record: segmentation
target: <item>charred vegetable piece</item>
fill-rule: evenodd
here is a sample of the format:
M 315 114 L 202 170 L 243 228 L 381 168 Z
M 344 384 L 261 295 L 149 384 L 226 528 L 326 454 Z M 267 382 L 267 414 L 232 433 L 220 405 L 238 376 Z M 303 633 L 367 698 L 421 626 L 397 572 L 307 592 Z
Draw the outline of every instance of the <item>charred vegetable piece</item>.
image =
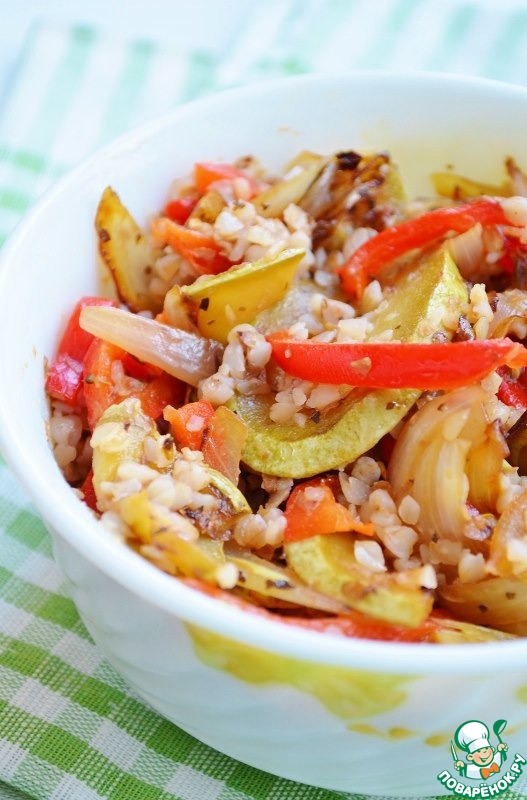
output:
M 289 566 L 308 584 L 317 591 L 339 600 L 348 606 L 375 618 L 398 625 L 419 626 L 428 616 L 433 606 L 433 598 L 431 594 L 417 586 L 404 585 L 404 578 L 396 573 L 373 572 L 358 562 L 354 554 L 355 537 L 343 532 L 313 537 L 284 545 Z
M 179 408 L 167 407 L 164 412 L 164 418 L 170 425 L 171 432 L 180 447 L 188 447 L 193 450 L 200 450 L 202 446 L 205 432 L 214 414 L 214 408 L 208 400 L 197 400 L 180 406 Z
M 341 249 L 350 233 L 357 227 L 366 227 L 381 231 L 401 218 L 401 208 L 404 192 L 399 172 L 386 153 L 360 154 L 353 151 L 343 151 L 331 158 L 299 203 L 316 221 L 313 237 L 315 248 L 321 245 L 328 251 Z
M 212 511 L 198 510 L 190 515 L 200 531 L 213 538 L 221 536 L 238 518 L 250 512 L 250 507 L 245 497 L 232 482 L 221 473 L 207 466 L 206 468 L 209 478 L 209 493 L 216 497 L 219 502 L 219 506 Z
M 508 432 L 506 441 L 509 449 L 509 460 L 511 464 L 517 467 L 520 475 L 527 475 L 527 412 L 524 412 L 521 416 Z
M 168 406 L 164 411 L 164 418 L 170 425 L 171 432 L 180 447 L 189 447 L 194 450 L 201 450 L 206 463 L 236 484 L 239 478 L 241 453 L 247 434 L 245 423 L 225 406 L 219 406 L 216 410 L 209 401 L 201 399 L 181 405 L 178 409 Z
M 129 528 L 132 536 L 136 540 L 139 551 L 151 559 L 161 568 L 170 574 L 196 577 L 216 584 L 221 578 L 220 568 L 225 564 L 222 543 L 205 538 L 191 539 L 183 519 L 179 528 L 177 520 L 157 504 L 151 502 L 146 491 L 141 491 L 123 498 L 117 504 L 118 511 Z
M 258 313 L 271 306 L 285 294 L 292 282 L 299 264 L 305 254 L 303 250 L 288 249 L 276 256 L 263 258 L 255 262 L 233 267 L 219 275 L 198 280 L 191 284 L 182 288 L 182 295 L 187 298 L 194 310 L 198 329 L 204 337 L 215 339 L 222 343 L 226 343 L 229 332 L 236 325 L 252 321 Z
M 207 492 L 218 500 L 213 509 L 193 505 L 185 509 L 183 514 L 172 513 L 151 499 L 146 488 L 114 500 L 111 510 L 119 514 L 128 527 L 130 542 L 144 555 L 169 574 L 197 577 L 222 585 L 227 577 L 230 586 L 234 585 L 237 572 L 233 567 L 226 575 L 222 568 L 226 563 L 223 551 L 222 534 L 242 515 L 248 513 L 250 509 L 244 497 L 230 481 L 215 470 L 205 467 L 209 480 Z M 127 463 L 147 464 L 144 445 L 149 436 L 157 444 L 162 438 L 167 461 L 164 466 L 154 465 L 166 476 L 177 457 L 172 441 L 159 435 L 154 423 L 142 413 L 137 401 L 131 400 L 109 409 L 103 416 L 92 438 L 94 453 L 94 487 L 99 496 L 99 507 L 106 511 L 101 484 L 106 480 L 115 480 L 120 464 Z
M 403 418 L 420 394 L 419 390 L 373 390 L 355 389 L 338 405 L 309 420 L 302 426 L 291 423 L 276 423 L 269 426 L 269 413 L 272 400 L 269 396 L 236 396 L 229 404 L 248 425 L 248 437 L 242 456 L 245 463 L 253 469 L 267 474 L 297 478 L 313 476 L 353 461 L 372 447 Z M 375 320 L 372 337 L 377 336 L 386 329 L 393 329 L 396 337 L 404 341 L 429 341 L 435 332 L 444 330 L 441 321 L 447 311 L 455 314 L 461 302 L 467 300 L 467 290 L 458 270 L 447 251 L 442 248 L 423 256 L 413 269 L 399 278 L 393 292 Z
M 527 635 L 527 573 L 511 577 L 491 577 L 476 583 L 463 583 L 459 581 L 438 588 L 440 603 L 456 618 L 478 625 L 484 625 L 505 633 L 523 636 Z
M 96 214 L 95 224 L 99 242 L 99 252 L 113 278 L 120 299 L 135 312 L 147 310 L 157 313 L 162 309 L 163 298 L 155 295 L 151 290 L 152 266 L 162 254 L 161 248 L 154 247 L 112 188 L 108 186 L 103 193 Z

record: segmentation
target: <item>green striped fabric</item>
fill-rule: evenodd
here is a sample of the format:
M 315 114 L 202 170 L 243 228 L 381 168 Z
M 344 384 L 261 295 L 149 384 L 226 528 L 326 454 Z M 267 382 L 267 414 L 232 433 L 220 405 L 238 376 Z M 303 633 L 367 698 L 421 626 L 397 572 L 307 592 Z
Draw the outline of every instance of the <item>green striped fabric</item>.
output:
M 74 163 L 121 132 L 194 97 L 232 86 L 287 74 L 344 71 L 356 68 L 443 70 L 527 83 L 527 12 L 519 2 L 460 0 L 269 0 L 265 3 L 246 3 L 214 50 L 183 49 L 145 40 L 121 41 L 98 29 L 40 24 L 30 34 L 11 87 L 0 108 L 0 245 L 36 197 Z M 143 705 L 96 650 L 64 590 L 62 577 L 52 557 L 49 535 L 0 456 L 0 799 L 12 800 L 265 800 L 360 800 L 355 796 L 302 786 L 264 774 L 212 751 Z M 510 791 L 508 799 L 527 796 Z

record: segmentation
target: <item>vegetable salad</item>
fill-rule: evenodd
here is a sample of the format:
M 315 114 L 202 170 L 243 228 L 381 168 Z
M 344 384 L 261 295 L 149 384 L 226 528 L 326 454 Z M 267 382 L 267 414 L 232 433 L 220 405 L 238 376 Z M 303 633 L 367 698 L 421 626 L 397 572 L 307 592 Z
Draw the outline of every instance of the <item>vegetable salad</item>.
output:
M 502 186 L 489 186 L 449 171 L 434 173 L 429 198 L 407 198 L 400 172 L 388 154 L 345 152 L 328 155 L 302 151 L 278 174 L 271 174 L 252 156 L 232 164 L 200 162 L 172 183 L 164 208 L 142 229 L 111 186 L 104 191 L 94 219 L 103 269 L 112 277 L 113 297 L 80 297 L 47 368 L 46 389 L 51 405 L 50 440 L 66 479 L 107 529 L 151 563 L 200 591 L 278 621 L 345 636 L 414 642 L 470 642 L 509 638 L 527 633 L 527 272 L 527 182 L 519 167 L 507 158 Z

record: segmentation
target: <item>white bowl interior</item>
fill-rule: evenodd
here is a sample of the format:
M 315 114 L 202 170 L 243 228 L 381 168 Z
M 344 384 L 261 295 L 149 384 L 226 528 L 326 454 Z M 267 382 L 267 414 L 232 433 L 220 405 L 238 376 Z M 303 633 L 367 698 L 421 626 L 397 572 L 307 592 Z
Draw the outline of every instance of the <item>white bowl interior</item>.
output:
M 171 116 L 129 135 L 73 171 L 38 203 L 4 248 L 0 269 L 0 446 L 46 521 L 76 549 L 125 586 L 193 622 L 210 626 L 212 605 L 215 630 L 259 645 L 313 659 L 359 666 L 374 666 L 389 649 L 391 667 L 396 671 L 406 669 L 487 671 L 526 664 L 527 641 L 456 648 L 355 642 L 329 638 L 320 654 L 318 635 L 257 619 L 247 626 L 242 613 L 191 592 L 109 538 L 65 484 L 53 460 L 44 432 L 47 409 L 43 392 L 44 360 L 52 355 L 62 326 L 80 295 L 97 293 L 93 217 L 100 193 L 110 183 L 140 222 L 162 205 L 170 180 L 187 172 L 195 160 L 228 160 L 251 152 L 272 168 L 281 169 L 292 155 L 305 148 L 322 152 L 365 148 L 390 150 L 401 167 L 411 193 L 430 192 L 429 173 L 451 165 L 457 171 L 485 181 L 500 181 L 505 155 L 525 160 L 525 131 L 527 127 L 527 90 L 483 81 L 425 75 L 401 76 L 372 73 L 340 77 L 310 77 L 270 83 L 218 95 L 176 110 Z

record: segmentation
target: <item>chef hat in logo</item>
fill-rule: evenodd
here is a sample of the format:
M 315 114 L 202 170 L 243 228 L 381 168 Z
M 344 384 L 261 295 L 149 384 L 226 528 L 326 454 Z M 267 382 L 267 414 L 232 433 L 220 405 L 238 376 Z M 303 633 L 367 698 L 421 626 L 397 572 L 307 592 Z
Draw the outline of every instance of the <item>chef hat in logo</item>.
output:
M 456 730 L 455 737 L 455 741 L 459 748 L 471 754 L 482 748 L 490 747 L 489 736 L 489 728 L 483 723 L 476 720 L 472 720 L 463 724 Z

